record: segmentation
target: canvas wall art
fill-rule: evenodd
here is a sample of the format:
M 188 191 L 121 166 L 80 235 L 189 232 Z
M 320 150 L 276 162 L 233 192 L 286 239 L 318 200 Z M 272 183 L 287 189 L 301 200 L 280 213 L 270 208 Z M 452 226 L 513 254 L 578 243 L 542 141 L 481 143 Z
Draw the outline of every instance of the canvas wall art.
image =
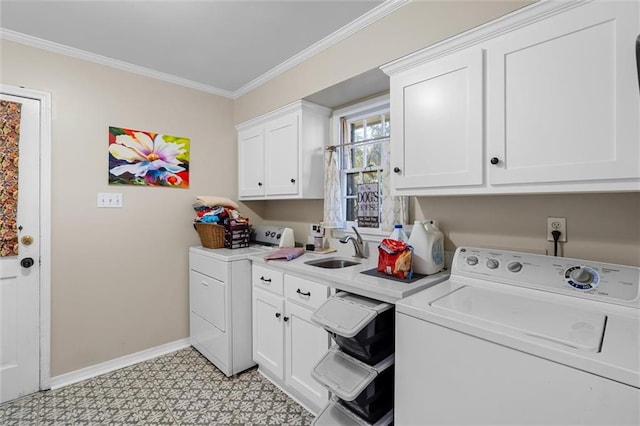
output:
M 173 136 L 144 131 L 109 126 L 109 184 L 117 185 L 159 186 L 166 187 L 189 188 L 189 152 L 190 138 Z

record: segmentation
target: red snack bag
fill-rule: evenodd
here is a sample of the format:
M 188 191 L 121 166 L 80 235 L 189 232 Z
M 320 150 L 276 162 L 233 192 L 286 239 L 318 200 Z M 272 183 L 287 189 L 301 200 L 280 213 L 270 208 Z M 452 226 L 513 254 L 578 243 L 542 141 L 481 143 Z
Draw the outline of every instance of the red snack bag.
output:
M 391 239 L 383 239 L 378 248 L 379 250 L 378 264 L 377 271 L 389 275 L 402 279 L 411 278 L 412 273 L 411 266 L 412 247 L 403 242 Z

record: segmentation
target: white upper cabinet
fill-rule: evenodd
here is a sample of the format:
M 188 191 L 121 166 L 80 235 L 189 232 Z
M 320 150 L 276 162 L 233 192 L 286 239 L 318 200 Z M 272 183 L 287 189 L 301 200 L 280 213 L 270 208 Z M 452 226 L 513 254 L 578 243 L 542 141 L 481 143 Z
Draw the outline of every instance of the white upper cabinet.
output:
M 472 48 L 417 67 L 401 74 L 391 79 L 391 117 L 392 127 L 391 149 L 392 187 L 403 190 L 434 187 L 478 185 L 483 183 L 482 155 L 483 151 L 483 51 L 478 48 Z
M 635 47 L 640 28 L 640 1 L 552 2 L 537 3 L 493 22 L 384 66 L 383 70 L 391 76 L 391 108 L 393 127 L 391 136 L 392 158 L 392 192 L 403 195 L 582 192 L 640 190 L 640 95 Z
M 238 178 L 239 198 L 244 200 L 259 199 L 323 198 L 324 178 L 323 160 L 325 147 L 328 141 L 329 121 L 330 110 L 326 108 L 304 101 L 299 101 L 237 126 L 238 134 Z
M 639 29 L 640 10 L 638 1 L 618 2 L 612 1 L 592 3 L 552 17 L 499 37 L 487 44 L 487 150 L 489 158 L 497 158 L 500 162 L 489 166 L 489 179 L 492 184 L 514 184 L 549 183 L 637 178 L 639 174 L 640 136 L 639 130 L 640 100 L 634 45 Z

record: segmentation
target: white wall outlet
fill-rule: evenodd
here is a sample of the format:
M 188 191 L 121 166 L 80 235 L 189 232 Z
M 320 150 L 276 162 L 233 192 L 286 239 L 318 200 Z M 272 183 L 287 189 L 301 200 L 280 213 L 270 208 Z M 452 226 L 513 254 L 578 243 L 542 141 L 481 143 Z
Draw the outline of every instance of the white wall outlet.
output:
M 560 242 L 567 242 L 567 235 L 566 218 L 552 217 L 547 217 L 547 241 L 554 241 L 552 231 L 556 230 L 561 232 L 560 236 L 558 240 Z
M 316 236 L 324 236 L 324 229 L 322 225 L 318 224 L 313 224 L 311 225 L 310 226 L 310 235 L 315 237 Z
M 98 193 L 97 202 L 97 207 L 102 208 L 121 208 L 123 205 L 123 200 L 122 193 Z

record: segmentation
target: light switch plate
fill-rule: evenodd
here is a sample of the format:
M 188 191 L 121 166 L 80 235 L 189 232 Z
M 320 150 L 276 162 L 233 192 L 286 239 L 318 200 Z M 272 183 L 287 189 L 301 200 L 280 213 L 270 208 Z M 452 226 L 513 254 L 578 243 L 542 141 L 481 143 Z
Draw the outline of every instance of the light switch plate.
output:
M 122 193 L 98 193 L 97 202 L 97 207 L 102 208 L 121 208 L 123 204 L 123 200 Z

